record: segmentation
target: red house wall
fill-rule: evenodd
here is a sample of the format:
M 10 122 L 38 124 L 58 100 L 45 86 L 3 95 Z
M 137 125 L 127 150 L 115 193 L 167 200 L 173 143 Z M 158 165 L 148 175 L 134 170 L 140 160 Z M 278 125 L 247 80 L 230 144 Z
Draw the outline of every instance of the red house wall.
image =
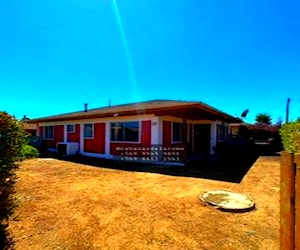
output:
M 63 142 L 64 140 L 64 126 L 62 125 L 58 125 L 54 127 L 54 135 L 56 143 L 59 142 Z
M 92 139 L 84 139 L 84 152 L 95 153 L 105 154 L 105 123 L 95 123 L 94 126 L 94 138 Z
M 80 142 L 80 126 L 81 125 L 77 124 L 75 126 L 75 132 L 71 133 L 67 133 L 67 141 L 70 142 Z
M 142 129 L 141 140 L 141 144 L 144 146 L 151 146 L 151 121 L 142 121 Z
M 44 127 L 39 127 L 39 137 L 40 135 L 43 139 L 44 131 Z
M 171 122 L 169 121 L 163 121 L 163 145 L 164 147 L 172 145 L 171 144 Z
M 43 140 L 43 146 L 52 148 L 56 148 L 56 144 L 59 142 L 63 142 L 64 140 L 64 125 L 57 125 L 52 127 L 54 127 L 54 138 L 52 140 L 44 139 Z M 43 136 L 44 134 L 44 127 L 40 127 L 39 129 L 40 131 L 40 135 Z
M 113 155 L 120 155 L 122 151 L 118 151 L 117 148 L 120 147 L 130 147 L 134 148 L 139 147 L 150 147 L 151 145 L 151 120 L 147 120 L 149 121 L 142 121 L 141 124 L 141 142 L 139 143 L 127 143 L 119 142 L 115 143 L 113 142 L 110 143 L 110 154 Z

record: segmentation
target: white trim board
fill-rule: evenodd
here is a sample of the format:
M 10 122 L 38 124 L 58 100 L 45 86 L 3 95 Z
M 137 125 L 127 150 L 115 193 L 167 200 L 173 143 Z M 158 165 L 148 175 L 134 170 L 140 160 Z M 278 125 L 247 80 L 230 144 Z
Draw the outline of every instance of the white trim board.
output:
M 74 120 L 59 121 L 47 122 L 43 122 L 39 123 L 39 126 L 52 126 L 56 125 L 75 124 L 96 123 L 114 122 L 123 121 L 130 121 L 134 120 L 137 121 L 141 121 L 152 120 L 153 118 L 157 118 L 153 115 L 137 115 L 135 116 L 125 116 L 115 117 L 95 118 L 88 119 Z

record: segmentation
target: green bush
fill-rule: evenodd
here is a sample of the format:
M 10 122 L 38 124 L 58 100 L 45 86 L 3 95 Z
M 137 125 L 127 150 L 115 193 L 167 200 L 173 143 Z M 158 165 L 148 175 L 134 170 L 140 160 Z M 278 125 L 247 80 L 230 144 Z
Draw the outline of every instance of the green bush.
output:
M 300 153 L 300 122 L 298 121 L 294 122 L 292 122 L 284 124 L 281 128 L 280 130 L 280 134 L 282 139 L 283 146 L 285 151 L 292 153 Z
M 11 242 L 7 229 L 8 221 L 9 216 L 13 213 L 13 211 L 16 206 L 16 200 L 14 197 L 15 192 L 13 187 L 17 178 L 15 172 L 18 166 L 16 163 L 16 161 L 21 159 L 21 151 L 23 146 L 26 142 L 26 134 L 23 128 L 15 118 L 5 112 L 0 112 L 0 249 L 8 249 Z
M 23 145 L 22 149 L 21 150 L 21 158 L 22 160 L 27 159 L 39 157 L 39 151 L 34 147 L 30 145 Z

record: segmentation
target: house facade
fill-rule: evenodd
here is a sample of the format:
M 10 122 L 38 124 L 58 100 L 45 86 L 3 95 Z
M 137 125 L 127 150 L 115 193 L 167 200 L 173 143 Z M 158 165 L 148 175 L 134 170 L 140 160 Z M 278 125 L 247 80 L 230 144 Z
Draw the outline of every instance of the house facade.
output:
M 238 119 L 203 103 L 178 101 L 155 100 L 146 102 L 114 106 L 88 110 L 87 108 L 83 111 L 35 119 L 30 122 L 37 124 L 37 134 L 43 138 L 43 143 L 44 147 L 49 148 L 62 149 L 63 154 L 73 154 L 77 153 L 87 156 L 116 159 L 183 163 L 194 158 L 214 154 L 218 144 L 223 143 L 227 140 L 228 132 L 228 124 L 232 122 L 238 122 Z

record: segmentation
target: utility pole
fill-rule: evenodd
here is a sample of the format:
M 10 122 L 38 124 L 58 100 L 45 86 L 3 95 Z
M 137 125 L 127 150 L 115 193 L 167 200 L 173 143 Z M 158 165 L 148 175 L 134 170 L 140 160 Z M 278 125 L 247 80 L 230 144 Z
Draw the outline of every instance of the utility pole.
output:
M 289 112 L 290 98 L 287 99 L 286 112 L 286 121 L 284 122 L 288 123 L 289 121 Z

